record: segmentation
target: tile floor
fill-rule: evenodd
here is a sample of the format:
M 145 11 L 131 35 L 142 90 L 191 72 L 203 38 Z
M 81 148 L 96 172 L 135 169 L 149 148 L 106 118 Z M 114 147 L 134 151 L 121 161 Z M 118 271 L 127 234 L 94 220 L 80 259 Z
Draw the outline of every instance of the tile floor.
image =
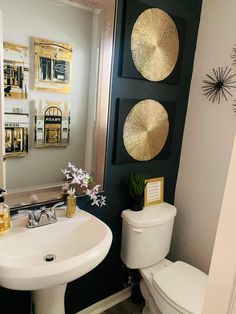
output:
M 102 313 L 103 314 L 142 314 L 142 311 L 144 304 L 138 305 L 133 303 L 130 298 L 118 304 Z

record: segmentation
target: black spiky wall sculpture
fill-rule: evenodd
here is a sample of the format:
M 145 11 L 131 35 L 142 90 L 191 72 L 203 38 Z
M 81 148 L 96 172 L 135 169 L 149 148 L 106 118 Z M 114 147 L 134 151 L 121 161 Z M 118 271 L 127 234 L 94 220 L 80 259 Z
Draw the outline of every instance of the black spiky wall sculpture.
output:
M 236 88 L 236 73 L 232 73 L 232 68 L 226 67 L 218 67 L 217 69 L 213 68 L 213 75 L 206 74 L 208 80 L 203 80 L 204 85 L 202 87 L 203 93 L 209 101 L 214 102 L 212 103 L 216 102 L 220 103 L 220 102 L 222 98 L 226 100 L 227 102 L 228 98 L 228 97 L 232 97 L 231 89 Z

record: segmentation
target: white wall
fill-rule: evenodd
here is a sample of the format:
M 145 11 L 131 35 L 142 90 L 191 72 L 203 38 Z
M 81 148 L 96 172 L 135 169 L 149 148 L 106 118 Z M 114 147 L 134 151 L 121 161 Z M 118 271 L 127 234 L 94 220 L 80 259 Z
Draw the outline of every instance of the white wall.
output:
M 27 157 L 21 158 L 7 158 L 7 188 L 12 189 L 23 187 L 48 184 L 60 181 L 62 178 L 60 169 L 66 167 L 67 161 L 71 161 L 84 168 L 84 161 L 87 120 L 87 102 L 90 67 L 92 20 L 92 13 L 80 9 L 73 6 L 55 6 L 44 0 L 0 0 L 0 7 L 3 11 L 3 37 L 5 41 L 26 45 L 30 45 L 30 37 L 38 37 L 71 44 L 73 48 L 72 75 L 72 91 L 70 94 L 50 93 L 32 90 L 33 70 L 33 52 L 31 46 L 30 55 L 30 78 L 31 82 L 28 100 L 20 100 L 6 99 L 5 103 L 6 107 L 19 106 L 29 106 L 31 115 L 30 145 Z M 69 101 L 71 108 L 71 122 L 70 145 L 64 148 L 34 148 L 34 139 L 33 106 L 30 100 L 34 99 L 55 100 Z
M 185 129 L 175 198 L 175 202 L 178 212 L 175 223 L 171 253 L 172 259 L 182 259 L 207 272 L 210 264 L 217 226 L 231 153 L 236 127 L 236 118 L 232 109 L 232 99 L 236 99 L 236 90 L 233 91 L 234 97 L 227 102 L 223 100 L 220 104 L 209 102 L 203 95 L 201 88 L 202 81 L 206 78 L 206 74 L 211 74 L 213 67 L 224 66 L 231 66 L 232 62 L 231 58 L 232 50 L 236 42 L 236 21 L 235 17 L 236 5 L 236 0 L 203 0 L 203 5 L 193 71 Z
M 235 196 L 236 180 L 236 137 L 235 137 L 228 175 L 223 200 L 219 221 L 214 249 L 212 259 L 209 276 L 207 291 L 202 313 L 207 314 L 211 313 L 218 314 L 236 314 L 236 250 L 234 249 L 235 245 L 236 231 L 235 225 L 236 217 L 236 200 Z

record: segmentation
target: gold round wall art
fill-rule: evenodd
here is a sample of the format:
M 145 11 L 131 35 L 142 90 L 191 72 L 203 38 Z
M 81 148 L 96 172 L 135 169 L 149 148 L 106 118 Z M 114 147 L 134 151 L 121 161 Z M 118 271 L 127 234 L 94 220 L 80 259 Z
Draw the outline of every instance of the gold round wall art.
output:
M 178 58 L 179 50 L 179 41 L 177 29 L 175 23 L 167 13 L 157 8 L 153 8 L 145 11 L 139 16 L 134 25 L 131 36 L 131 45 L 132 57 L 137 70 L 141 73 L 143 77 L 151 81 L 160 81 L 168 77 L 175 67 Z
M 136 160 L 141 161 L 145 161 L 150 160 L 160 153 L 167 139 L 168 134 L 169 130 L 169 124 L 168 115 L 165 109 L 159 102 L 150 99 L 139 102 L 135 105 L 128 114 L 125 121 L 123 129 L 123 137 L 124 145 L 128 154 Z

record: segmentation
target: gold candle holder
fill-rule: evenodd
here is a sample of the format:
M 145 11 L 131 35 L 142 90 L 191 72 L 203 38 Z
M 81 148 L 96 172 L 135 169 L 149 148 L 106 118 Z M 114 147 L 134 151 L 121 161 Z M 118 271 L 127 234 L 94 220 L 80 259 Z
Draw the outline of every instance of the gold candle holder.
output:
M 76 196 L 67 196 L 67 200 L 66 213 L 66 217 L 71 218 L 75 216 L 76 214 Z

